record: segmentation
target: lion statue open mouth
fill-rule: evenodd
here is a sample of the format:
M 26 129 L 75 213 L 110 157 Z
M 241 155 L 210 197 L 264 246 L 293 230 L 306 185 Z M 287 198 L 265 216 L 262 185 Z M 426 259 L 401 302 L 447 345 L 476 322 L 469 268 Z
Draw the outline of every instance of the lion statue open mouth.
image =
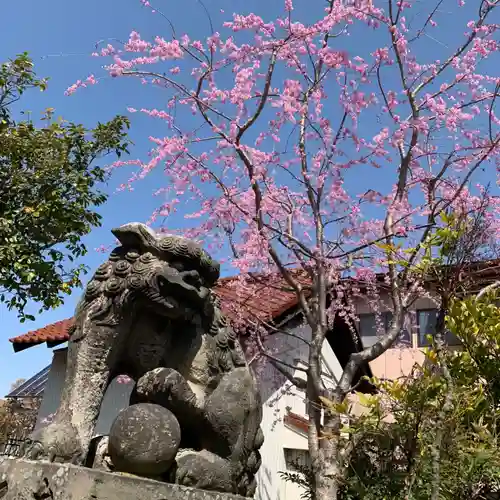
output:
M 112 427 L 109 439 L 109 451 L 114 469 L 205 489 L 253 496 L 255 489 L 255 475 L 260 465 L 259 449 L 264 439 L 260 427 L 262 412 L 260 396 L 236 335 L 221 313 L 218 301 L 211 290 L 219 277 L 219 265 L 195 242 L 176 236 L 159 236 L 142 223 L 130 223 L 112 231 L 121 244 L 97 270 L 88 285 L 77 309 L 69 343 L 66 379 L 59 409 L 52 423 L 34 433 L 24 451 L 27 458 L 85 464 L 105 391 L 112 380 L 119 375 L 127 375 L 135 381 L 130 407 L 120 414 Z M 154 447 L 156 455 L 149 458 L 143 454 L 137 458 L 141 444 L 150 452 Z

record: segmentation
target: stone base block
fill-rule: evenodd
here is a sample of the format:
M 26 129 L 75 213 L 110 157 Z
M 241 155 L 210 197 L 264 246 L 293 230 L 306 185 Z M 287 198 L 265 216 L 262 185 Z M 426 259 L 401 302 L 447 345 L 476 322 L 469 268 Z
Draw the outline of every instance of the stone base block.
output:
M 117 473 L 111 473 L 65 464 L 38 462 L 9 458 L 0 458 L 0 500 L 158 500 L 246 500 L 240 496 L 200 490 Z

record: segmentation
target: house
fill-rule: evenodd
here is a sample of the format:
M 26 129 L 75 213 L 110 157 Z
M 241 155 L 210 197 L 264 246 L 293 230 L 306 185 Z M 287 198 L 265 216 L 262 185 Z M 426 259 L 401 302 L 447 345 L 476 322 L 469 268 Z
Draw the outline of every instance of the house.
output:
M 258 476 L 258 486 L 256 498 L 260 500 L 299 500 L 303 492 L 300 487 L 281 478 L 280 472 L 293 469 L 297 461 L 307 460 L 307 418 L 305 394 L 293 387 L 271 364 L 255 357 L 248 361 L 257 375 L 264 404 L 262 426 L 266 440 L 261 450 L 262 464 Z M 255 279 L 243 296 L 236 291 L 236 278 L 221 278 L 215 288 L 225 314 L 236 321 L 235 315 L 237 310 L 245 310 L 251 320 L 259 319 L 272 325 L 265 342 L 266 348 L 275 356 L 296 369 L 292 376 L 305 378 L 305 374 L 300 369 L 307 359 L 307 346 L 301 338 L 307 340 L 311 330 L 304 323 L 296 298 L 279 276 L 269 276 L 264 278 Z M 54 349 L 52 363 L 47 367 L 42 399 L 36 426 L 43 426 L 58 407 L 65 376 L 67 348 L 62 345 L 69 339 L 68 331 L 72 324 L 72 319 L 66 319 L 20 336 L 10 339 L 16 353 L 42 343 Z M 339 377 L 351 353 L 361 349 L 362 345 L 356 333 L 352 333 L 342 318 L 338 317 L 323 349 L 323 369 L 325 384 L 332 386 Z M 108 389 L 101 410 L 95 435 L 107 434 L 118 412 L 127 406 L 132 384 L 114 380 Z M 373 390 L 370 384 L 360 378 L 364 375 L 371 376 L 370 367 L 364 367 L 357 373 L 358 390 L 368 392 Z M 242 331 L 240 337 L 244 343 L 249 340 Z M 239 307 L 244 302 L 245 308 Z
M 435 280 L 429 279 L 426 283 L 426 294 L 416 299 L 411 306 L 397 344 L 369 364 L 373 374 L 380 379 L 396 379 L 400 377 L 409 375 L 415 363 L 422 364 L 425 358 L 424 349 L 429 346 L 428 336 L 434 334 L 438 311 L 439 297 Z M 381 315 L 376 315 L 364 297 L 359 295 L 355 303 L 355 312 L 359 319 L 358 330 L 364 346 L 369 348 L 377 339 L 377 316 L 383 324 L 383 330 L 387 331 L 392 320 L 391 303 L 387 287 L 384 283 L 384 275 L 379 275 L 378 306 Z M 467 284 L 464 288 L 466 295 L 474 295 L 483 288 L 500 279 L 500 258 L 469 263 L 460 267 L 455 271 L 450 265 L 448 275 Z M 460 342 L 448 331 L 444 339 L 446 344 L 453 349 L 460 349 Z

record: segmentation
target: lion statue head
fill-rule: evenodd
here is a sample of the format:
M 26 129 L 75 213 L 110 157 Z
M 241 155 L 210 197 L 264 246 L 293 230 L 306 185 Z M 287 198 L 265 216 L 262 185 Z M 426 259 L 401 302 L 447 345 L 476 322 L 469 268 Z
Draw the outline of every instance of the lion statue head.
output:
M 199 245 L 192 241 L 179 236 L 167 235 L 158 235 L 146 225 L 139 223 L 128 223 L 112 231 L 121 244 L 111 252 L 109 259 L 98 268 L 86 288 L 81 306 L 93 310 L 94 315 L 106 315 L 106 311 L 113 307 L 115 315 L 117 309 L 125 309 L 139 306 L 151 309 L 155 314 L 174 320 L 180 319 L 189 321 L 197 312 L 205 317 L 213 302 L 210 290 L 220 275 L 220 266 Z

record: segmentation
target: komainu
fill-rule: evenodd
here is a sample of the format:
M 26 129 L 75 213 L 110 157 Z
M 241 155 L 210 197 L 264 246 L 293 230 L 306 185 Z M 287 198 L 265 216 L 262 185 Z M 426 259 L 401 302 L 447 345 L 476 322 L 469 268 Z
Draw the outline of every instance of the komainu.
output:
M 97 270 L 89 283 L 77 308 L 69 343 L 66 378 L 60 406 L 52 423 L 34 433 L 24 453 L 27 458 L 85 464 L 105 391 L 112 380 L 119 375 L 127 375 L 136 383 L 129 403 L 161 405 L 173 414 L 180 424 L 181 438 L 175 461 L 164 480 L 195 487 L 252 496 L 255 490 L 255 475 L 260 465 L 259 449 L 263 441 L 261 428 L 262 406 L 258 390 L 235 333 L 222 314 L 218 301 L 211 289 L 219 278 L 219 265 L 197 244 L 183 237 L 158 235 L 142 223 L 129 223 L 112 231 L 121 244 Z

